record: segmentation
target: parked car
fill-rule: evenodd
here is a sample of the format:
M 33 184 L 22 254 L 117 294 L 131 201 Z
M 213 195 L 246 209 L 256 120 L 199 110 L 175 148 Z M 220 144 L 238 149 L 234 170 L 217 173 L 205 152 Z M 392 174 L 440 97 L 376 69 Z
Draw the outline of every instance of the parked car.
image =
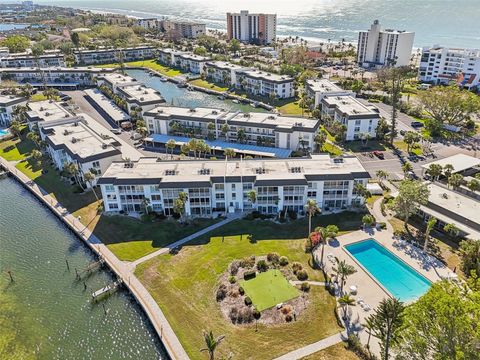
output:
M 121 134 L 121 132 L 122 132 L 120 128 L 113 128 L 115 129 L 111 129 L 111 132 L 117 135 Z
M 383 152 L 376 150 L 377 151 L 373 151 L 373 155 L 374 155 L 378 158 L 382 160 L 384 159 L 384 155 Z
M 412 127 L 415 128 L 420 128 L 424 126 L 424 124 L 422 122 L 418 121 L 412 121 L 411 124 Z

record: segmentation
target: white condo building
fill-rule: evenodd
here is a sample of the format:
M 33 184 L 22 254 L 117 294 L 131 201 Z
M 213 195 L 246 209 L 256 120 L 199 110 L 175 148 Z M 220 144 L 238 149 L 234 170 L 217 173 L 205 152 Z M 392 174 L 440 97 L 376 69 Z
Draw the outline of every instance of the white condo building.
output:
M 14 111 L 17 106 L 24 106 L 27 102 L 26 98 L 10 95 L 0 95 L 0 127 L 6 127 L 10 126 L 11 121 L 12 117 Z
M 387 29 L 382 29 L 378 20 L 375 20 L 369 31 L 361 31 L 359 34 L 357 52 L 357 62 L 360 66 L 368 68 L 377 68 L 389 66 L 391 61 L 394 62 L 394 66 L 408 66 L 410 63 L 415 33 L 406 31 Z
M 10 54 L 7 56 L 0 58 L 0 67 L 5 68 L 26 68 L 39 67 L 43 68 L 52 67 L 62 67 L 66 66 L 63 54 L 58 51 L 49 51 L 44 54 L 40 55 L 37 58 L 30 53 L 22 53 Z
M 315 155 L 310 158 L 262 160 L 209 161 L 159 161 L 155 158 L 141 158 L 137 161 L 123 162 L 114 162 L 98 181 L 102 191 L 105 212 L 137 212 L 144 211 L 144 199 L 148 199 L 152 211 L 173 215 L 173 203 L 182 191 L 189 195 L 184 209 L 187 216 L 208 217 L 220 212 L 231 212 L 255 209 L 265 214 L 276 214 L 282 211 L 292 211 L 303 215 L 305 203 L 309 199 L 314 199 L 323 212 L 340 211 L 364 200 L 354 193 L 354 183 L 361 183 L 366 185 L 370 177 L 356 157 L 331 158 L 327 155 Z M 256 191 L 257 199 L 256 203 L 251 203 L 247 195 L 250 190 Z
M 306 95 L 315 100 L 313 106 L 316 108 L 321 106 L 321 101 L 324 97 L 329 96 L 350 96 L 355 97 L 356 93 L 350 90 L 345 90 L 336 84 L 327 79 L 322 78 L 320 79 L 308 79 L 305 83 Z
M 268 97 L 272 95 L 280 99 L 290 98 L 295 96 L 294 83 L 294 79 L 290 76 L 271 73 L 266 72 L 255 69 L 250 69 L 239 72 L 236 78 L 236 87 L 240 88 L 251 94 L 256 95 L 266 96 Z
M 376 137 L 376 130 L 380 117 L 378 109 L 372 105 L 365 105 L 357 99 L 350 96 L 327 96 L 322 99 L 322 118 L 326 121 L 327 117 L 335 121 L 339 122 L 347 127 L 346 136 L 346 141 L 359 140 L 367 133 L 371 139 Z
M 239 13 L 227 13 L 227 33 L 229 40 L 234 39 L 248 43 L 256 43 L 264 45 L 269 44 L 276 40 L 277 14 L 260 14 L 262 13 L 250 14 L 247 10 L 243 10 Z
M 204 73 L 206 74 L 206 78 L 218 83 L 222 83 L 230 85 L 236 85 L 237 81 L 238 74 L 243 71 L 248 70 L 248 68 L 238 65 L 223 61 L 207 61 L 204 66 Z
M 430 48 L 428 47 L 423 48 L 419 72 L 419 81 L 426 83 L 431 83 L 436 85 L 441 84 L 447 84 L 454 80 L 458 85 L 471 90 L 480 85 L 480 49 L 464 49 L 435 46 Z
M 156 55 L 156 49 L 151 46 L 140 46 L 134 47 L 117 49 L 99 48 L 101 49 L 88 50 L 84 49 L 79 51 L 74 51 L 75 61 L 76 64 L 88 65 L 97 64 L 108 64 L 122 61 L 127 62 L 149 59 L 153 59 Z
M 202 74 L 204 70 L 204 66 L 206 62 L 210 60 L 210 58 L 198 55 L 191 53 L 184 53 L 176 55 L 176 65 L 183 70 L 195 74 Z

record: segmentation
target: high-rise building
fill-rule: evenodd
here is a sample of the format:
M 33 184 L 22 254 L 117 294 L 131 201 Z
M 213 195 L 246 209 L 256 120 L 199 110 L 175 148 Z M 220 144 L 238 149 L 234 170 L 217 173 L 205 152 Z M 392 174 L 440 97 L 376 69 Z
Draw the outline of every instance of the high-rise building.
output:
M 398 66 L 408 66 L 410 63 L 415 32 L 400 31 L 402 30 L 382 29 L 378 20 L 375 20 L 369 31 L 362 31 L 359 33 L 357 53 L 357 62 L 360 66 L 368 68 L 378 68 L 391 65 Z
M 419 72 L 419 80 L 422 82 L 436 84 L 447 84 L 454 80 L 458 85 L 471 90 L 480 85 L 480 49 L 464 49 L 435 46 L 431 48 L 423 48 Z
M 276 14 L 250 14 L 247 10 L 243 10 L 239 13 L 227 13 L 227 34 L 229 39 L 236 39 L 242 42 L 260 44 L 264 45 L 270 43 L 276 39 L 276 32 L 277 18 Z

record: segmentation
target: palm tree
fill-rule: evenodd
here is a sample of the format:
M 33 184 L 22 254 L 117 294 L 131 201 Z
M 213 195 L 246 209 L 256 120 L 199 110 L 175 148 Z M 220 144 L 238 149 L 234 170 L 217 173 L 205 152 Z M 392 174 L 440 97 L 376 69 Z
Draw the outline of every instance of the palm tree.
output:
M 247 196 L 248 199 L 251 203 L 253 208 L 257 200 L 257 195 L 256 191 L 252 189 L 253 190 L 248 191 Z
M 343 310 L 343 314 L 342 319 L 345 320 L 347 319 L 348 306 L 355 306 L 355 301 L 349 294 L 345 294 L 338 299 L 338 301 L 341 306 Z
M 463 184 L 464 180 L 462 175 L 458 173 L 454 173 L 456 174 L 452 174 L 448 179 L 448 184 L 450 187 L 451 185 L 453 189 L 457 189 L 459 187 Z
M 413 168 L 413 167 L 411 163 L 409 162 L 405 162 L 402 167 L 402 170 L 405 176 L 414 169 Z
M 226 337 L 223 335 L 220 336 L 215 338 L 212 331 L 206 332 L 208 331 L 203 331 L 203 334 L 206 347 L 201 349 L 202 352 L 207 351 L 209 356 L 209 360 L 214 360 L 215 358 L 215 352 L 218 347 L 224 339 Z
M 30 154 L 31 158 L 35 161 L 35 166 L 38 168 L 40 168 L 42 164 L 43 155 L 41 151 L 36 149 L 34 149 L 33 151 L 32 149 L 31 156 Z
M 236 154 L 235 150 L 230 148 L 226 148 L 224 151 L 224 155 L 228 158 L 234 158 Z
M 427 250 L 429 241 L 430 233 L 433 229 L 437 222 L 437 220 L 434 216 L 430 217 L 427 223 L 427 225 L 425 235 L 425 239 L 424 246 L 423 250 L 426 252 Z
M 10 125 L 10 130 L 13 135 L 19 137 L 21 133 L 22 129 L 22 127 L 21 123 L 17 120 L 13 120 Z
M 83 176 L 84 180 L 89 184 L 92 190 L 97 201 L 100 199 L 98 197 L 93 186 L 93 183 L 96 178 L 94 174 L 90 171 L 89 171 L 83 174 Z
M 146 215 L 147 214 L 148 216 L 149 212 L 150 199 L 146 197 L 145 196 L 142 200 L 142 206 L 144 207 L 145 211 Z
M 434 181 L 438 180 L 438 179 L 442 174 L 442 166 L 439 164 L 430 164 L 426 172 L 431 178 Z
M 305 205 L 305 211 L 307 212 L 309 221 L 308 222 L 308 236 L 311 232 L 311 220 L 314 215 L 318 212 L 320 212 L 320 210 L 315 200 L 313 199 L 308 199 Z
M 357 203 L 357 199 L 360 197 L 366 199 L 372 196 L 371 195 L 371 194 L 367 189 L 363 183 L 359 182 L 355 182 L 354 185 L 353 191 L 355 194 L 354 202 Z
M 365 319 L 365 323 L 362 325 L 366 328 L 368 335 L 368 337 L 366 347 L 371 355 L 370 348 L 370 343 L 371 337 L 373 333 L 374 324 L 374 320 L 372 315 L 371 315 L 366 318 Z
M 480 190 L 480 181 L 476 179 L 472 179 L 467 185 L 470 191 L 475 192 Z
M 372 326 L 372 335 L 379 339 L 380 343 L 382 360 L 389 360 L 389 353 L 391 345 L 395 345 L 397 343 L 399 336 L 399 330 L 403 323 L 404 304 L 395 298 L 388 298 L 383 300 L 375 310 L 374 314 L 371 315 Z
M 351 265 L 346 263 L 345 260 L 340 261 L 336 257 L 337 264 L 335 268 L 333 268 L 333 271 L 337 274 L 337 278 L 340 277 L 340 294 L 344 293 L 343 292 L 343 288 L 345 284 L 348 277 L 349 276 L 357 272 L 354 266 Z
M 382 182 L 388 178 L 388 173 L 384 170 L 378 170 L 376 173 L 377 178 L 380 180 L 380 183 L 384 183 Z
M 244 143 L 246 139 L 246 134 L 245 129 L 241 128 L 237 131 L 237 141 L 240 143 Z
M 171 160 L 173 157 L 173 151 L 175 148 L 176 147 L 176 143 L 174 139 L 169 139 L 166 144 L 166 150 L 168 150 L 169 148 L 171 155 Z
M 229 125 L 225 123 L 221 127 L 221 131 L 224 138 L 227 139 L 227 135 L 229 131 Z
M 318 153 L 319 152 L 320 152 L 324 145 L 327 139 L 327 135 L 325 131 L 321 130 L 323 131 L 321 131 L 315 135 L 314 141 L 316 145 Z
M 32 142 L 33 142 L 36 147 L 38 148 L 40 147 L 40 143 L 41 141 L 39 136 L 36 132 L 32 131 L 31 131 L 27 134 L 26 138 Z
M 460 233 L 460 230 L 455 224 L 451 223 L 450 224 L 446 224 L 443 228 L 444 231 L 454 237 L 458 237 Z
M 454 169 L 453 165 L 449 164 L 446 164 L 443 168 L 443 172 L 444 176 L 447 178 L 447 182 L 448 180 L 453 173 Z
M 73 162 L 68 162 L 70 163 L 65 163 L 63 166 L 63 170 L 72 177 L 73 176 L 75 180 L 76 183 L 84 190 L 83 186 L 78 176 L 79 172 L 79 169 L 77 164 Z

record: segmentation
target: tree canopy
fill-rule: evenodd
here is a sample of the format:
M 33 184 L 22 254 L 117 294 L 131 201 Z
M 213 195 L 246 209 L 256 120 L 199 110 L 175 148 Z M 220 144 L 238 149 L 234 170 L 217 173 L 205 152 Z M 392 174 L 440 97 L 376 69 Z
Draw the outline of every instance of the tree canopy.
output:
M 426 204 L 430 193 L 426 185 L 420 181 L 416 180 L 407 179 L 402 181 L 399 188 L 399 192 L 397 196 L 394 200 L 392 208 L 395 212 L 405 220 L 405 224 L 407 224 L 409 218 L 417 212 L 419 207 Z
M 30 41 L 27 37 L 19 35 L 12 35 L 1 41 L 1 45 L 4 46 L 8 47 L 10 53 L 16 53 L 25 52 L 30 45 Z

